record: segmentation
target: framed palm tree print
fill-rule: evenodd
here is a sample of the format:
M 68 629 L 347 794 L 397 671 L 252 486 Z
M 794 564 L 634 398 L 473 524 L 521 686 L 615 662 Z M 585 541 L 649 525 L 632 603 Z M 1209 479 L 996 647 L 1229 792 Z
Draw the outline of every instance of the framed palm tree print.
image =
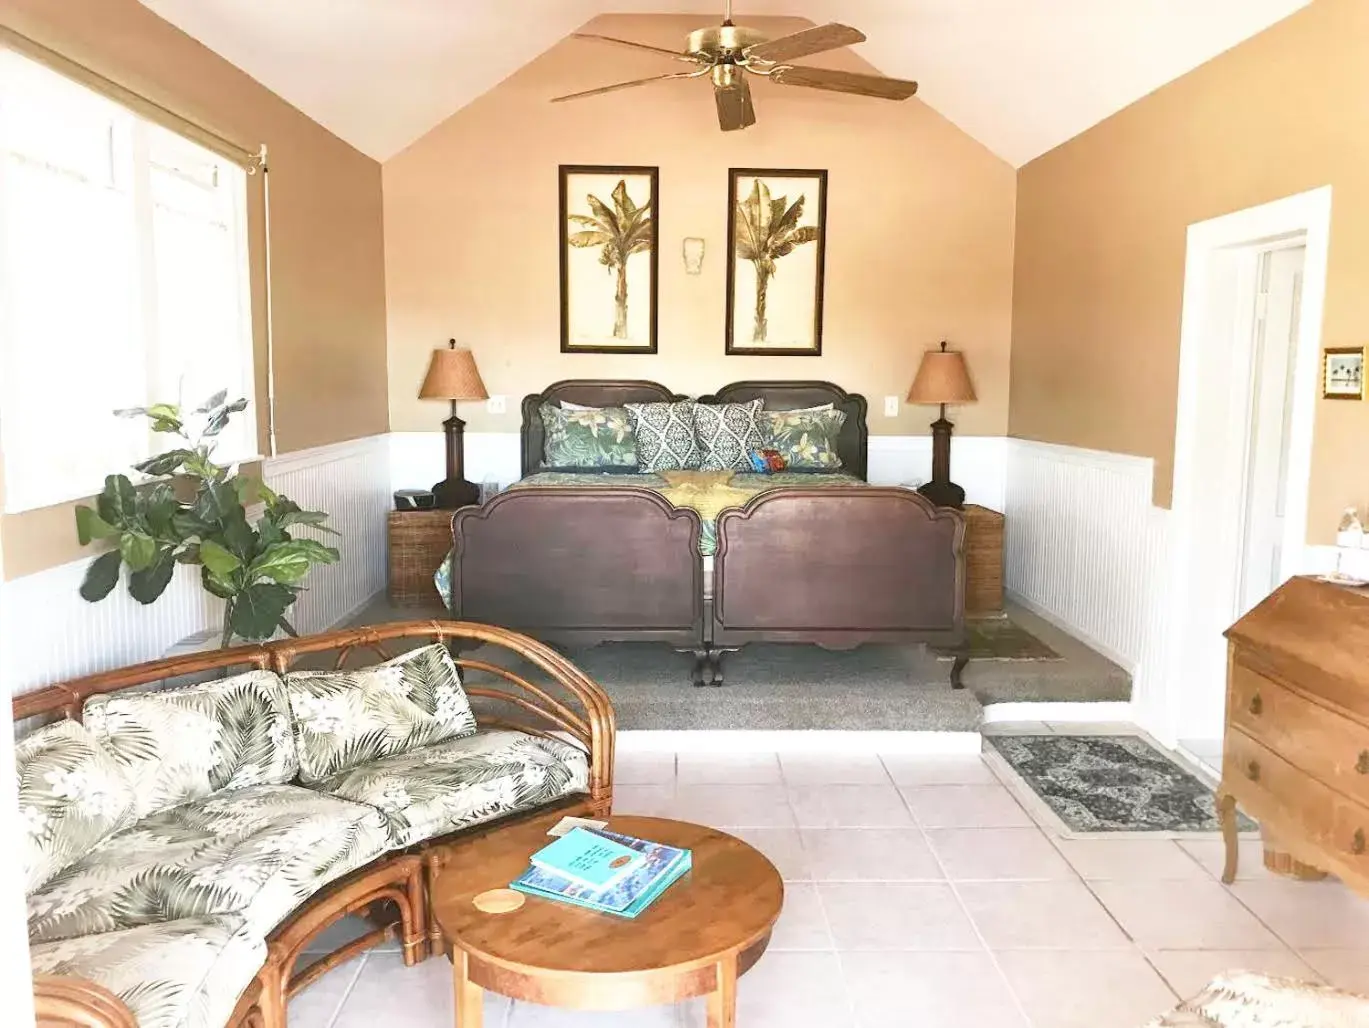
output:
M 657 167 L 560 166 L 560 218 L 561 352 L 657 353 L 657 301 L 658 257 L 655 233 L 658 219 L 658 171 Z
M 754 355 L 821 355 L 823 306 L 827 174 L 825 170 L 730 169 L 729 178 L 726 353 Z

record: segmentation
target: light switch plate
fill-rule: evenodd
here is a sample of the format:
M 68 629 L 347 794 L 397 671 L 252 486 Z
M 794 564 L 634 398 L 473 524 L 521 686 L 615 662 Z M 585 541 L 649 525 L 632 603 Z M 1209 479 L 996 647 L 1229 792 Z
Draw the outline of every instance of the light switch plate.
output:
M 896 417 L 899 412 L 899 397 L 895 395 L 891 396 L 886 396 L 884 400 L 884 415 L 887 417 Z
M 487 404 L 487 413 L 497 415 L 501 415 L 506 413 L 506 397 L 502 395 L 488 397 Z

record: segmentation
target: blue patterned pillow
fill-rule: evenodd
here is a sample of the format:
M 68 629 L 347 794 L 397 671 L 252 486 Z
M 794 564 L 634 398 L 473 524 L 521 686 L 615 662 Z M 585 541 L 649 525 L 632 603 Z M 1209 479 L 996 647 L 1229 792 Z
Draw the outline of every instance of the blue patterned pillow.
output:
M 663 470 L 691 470 L 700 468 L 701 454 L 694 427 L 695 400 L 676 402 L 630 403 L 626 406 L 630 423 L 637 440 L 638 469 L 643 472 L 655 472 Z
M 751 470 L 750 451 L 761 447 L 763 440 L 757 418 L 763 406 L 763 399 L 757 399 L 746 403 L 696 404 L 694 410 L 694 431 L 701 453 L 699 466 L 701 470 Z

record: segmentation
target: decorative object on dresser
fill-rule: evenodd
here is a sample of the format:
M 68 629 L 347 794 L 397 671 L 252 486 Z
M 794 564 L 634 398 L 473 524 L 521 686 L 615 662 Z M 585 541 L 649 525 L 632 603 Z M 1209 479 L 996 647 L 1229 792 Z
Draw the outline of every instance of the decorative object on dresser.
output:
M 464 479 L 464 421 L 457 416 L 457 402 L 463 400 L 485 400 L 488 396 L 471 351 L 467 349 L 457 349 L 455 339 L 450 339 L 448 349 L 435 349 L 419 393 L 420 399 L 445 399 L 450 401 L 450 417 L 443 422 L 446 439 L 446 478 L 433 486 L 437 507 L 449 510 L 480 502 L 479 487 Z
M 1369 593 L 1298 576 L 1288 581 L 1229 628 L 1227 707 L 1220 799 L 1226 845 L 1225 882 L 1234 881 L 1239 855 L 1235 814 L 1237 803 L 1261 824 L 1267 867 L 1302 878 L 1332 872 L 1357 892 L 1369 895 L 1369 660 Z
M 966 504 L 963 509 L 965 520 L 965 561 L 966 591 L 965 608 L 967 617 L 982 617 L 1001 614 L 1003 610 L 1003 573 L 1004 517 L 1002 513 L 974 504 Z
M 658 211 L 658 167 L 561 166 L 559 170 L 561 349 L 562 353 L 657 353 Z
M 963 355 L 960 351 L 948 351 L 946 342 L 942 340 L 939 350 L 925 352 L 907 398 L 910 403 L 940 405 L 940 418 L 931 424 L 933 441 L 932 478 L 917 490 L 939 506 L 960 508 L 964 505 L 965 490 L 950 480 L 950 447 L 953 425 L 946 417 L 947 404 L 975 403 L 976 396 Z
M 731 0 L 727 0 L 723 24 L 692 31 L 682 51 L 589 33 L 575 33 L 575 38 L 602 42 L 657 54 L 695 67 L 624 82 L 620 82 L 554 98 L 553 103 L 586 98 L 666 80 L 706 78 L 712 83 L 720 129 L 725 132 L 745 129 L 756 122 L 748 75 L 761 75 L 773 83 L 896 101 L 911 98 L 917 91 L 917 82 L 830 68 L 795 66 L 790 61 L 854 45 L 867 39 L 859 30 L 837 23 L 815 26 L 773 39 L 758 30 L 733 24 Z
M 742 355 L 822 355 L 822 334 L 827 180 L 826 170 L 777 170 L 729 169 L 726 353 Z M 741 261 L 750 263 L 750 269 L 740 268 Z
M 440 565 L 450 550 L 452 543 L 451 526 L 453 511 L 441 509 L 395 510 L 388 513 L 388 595 L 390 602 L 398 606 L 440 608 L 443 602 L 434 584 L 433 570 Z
M 620 920 L 586 909 L 537 897 L 508 912 L 484 912 L 476 904 L 477 897 L 516 878 L 527 868 L 530 855 L 548 843 L 547 832 L 559 819 L 554 815 L 533 817 L 514 828 L 454 842 L 436 855 L 431 882 L 433 932 L 452 959 L 457 1028 L 480 1028 L 484 991 L 550 1006 L 584 1010 L 618 1010 L 705 997 L 708 1028 L 735 1028 L 737 980 L 764 954 L 783 904 L 784 888 L 778 871 L 760 852 L 738 838 L 699 825 L 653 817 L 610 816 L 608 830 L 692 851 L 692 869 L 636 920 Z

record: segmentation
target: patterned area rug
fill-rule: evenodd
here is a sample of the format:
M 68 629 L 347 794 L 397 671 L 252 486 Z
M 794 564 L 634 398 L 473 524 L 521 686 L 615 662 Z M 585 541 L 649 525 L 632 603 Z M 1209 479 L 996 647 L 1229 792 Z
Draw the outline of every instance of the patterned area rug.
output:
M 1015 661 L 1059 661 L 1064 659 L 1045 643 L 1006 617 L 966 621 L 967 640 L 970 660 Z M 954 658 L 954 650 L 938 647 L 931 647 L 938 660 L 949 661 Z
M 1129 736 L 994 736 L 989 742 L 1070 829 L 1080 832 L 1154 831 L 1177 832 L 1220 831 L 1213 791 L 1197 777 L 1140 738 Z M 1243 815 L 1239 817 L 1241 831 L 1251 831 L 1257 826 Z

